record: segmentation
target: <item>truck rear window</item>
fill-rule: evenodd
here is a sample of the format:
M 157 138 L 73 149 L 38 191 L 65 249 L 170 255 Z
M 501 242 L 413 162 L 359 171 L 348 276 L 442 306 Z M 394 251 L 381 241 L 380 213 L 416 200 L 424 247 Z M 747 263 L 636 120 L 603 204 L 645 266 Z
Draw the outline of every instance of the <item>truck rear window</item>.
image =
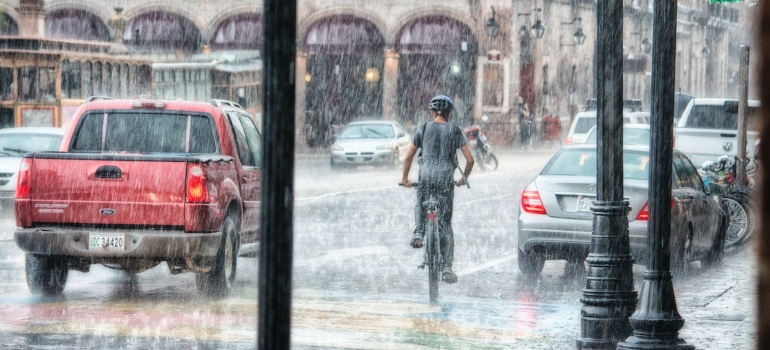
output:
M 92 113 L 85 115 L 76 129 L 71 148 L 71 152 L 118 152 L 147 154 L 152 153 L 217 153 L 217 141 L 213 122 L 209 116 L 181 114 L 137 112 L 122 111 L 114 113 Z
M 690 128 L 711 129 L 737 130 L 738 124 L 738 114 L 733 112 L 721 105 L 693 105 L 689 116 L 684 127 Z M 748 126 L 748 130 L 757 131 L 757 127 L 755 124 L 755 115 L 758 109 L 757 107 L 749 107 Z

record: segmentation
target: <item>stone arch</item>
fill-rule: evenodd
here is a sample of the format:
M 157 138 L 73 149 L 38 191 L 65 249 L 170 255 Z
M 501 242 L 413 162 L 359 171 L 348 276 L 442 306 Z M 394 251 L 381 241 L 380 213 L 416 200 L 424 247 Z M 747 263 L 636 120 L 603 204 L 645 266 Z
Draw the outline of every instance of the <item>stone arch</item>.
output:
M 380 17 L 375 16 L 371 13 L 358 10 L 354 8 L 332 8 L 326 10 L 317 12 L 300 20 L 297 37 L 304 41 L 309 29 L 318 22 L 327 18 L 338 16 L 349 16 L 362 19 L 371 23 L 379 32 L 385 41 L 385 43 L 393 43 L 384 35 L 387 31 L 387 26 L 384 20 Z
M 113 8 L 109 6 L 95 6 L 88 2 L 80 0 L 60 0 L 58 1 L 46 1 L 44 7 L 45 14 L 59 10 L 81 10 L 87 12 L 96 16 L 106 25 L 115 13 Z
M 387 42 L 390 43 L 395 43 L 398 39 L 398 37 L 406 25 L 420 18 L 435 16 L 441 16 L 450 18 L 464 24 L 468 27 L 476 40 L 479 36 L 476 30 L 476 20 L 470 17 L 468 13 L 464 13 L 451 8 L 440 6 L 434 7 L 427 7 L 413 11 L 399 19 L 399 21 L 386 32 L 383 32 Z
M 381 31 L 372 22 L 365 19 L 351 15 L 343 14 L 339 14 L 321 18 L 312 23 L 302 37 L 303 46 L 306 52 L 314 51 L 314 53 L 324 52 L 329 53 L 336 52 L 334 53 L 344 52 L 354 54 L 370 53 L 381 54 L 381 50 L 385 44 L 384 38 Z
M 45 33 L 46 37 L 53 38 L 101 41 L 111 41 L 111 35 L 108 26 L 96 15 L 88 11 L 77 9 L 63 8 L 58 10 L 47 11 L 45 19 Z
M 248 14 L 254 14 L 262 16 L 264 10 L 259 6 L 249 5 L 241 4 L 243 5 L 229 7 L 218 13 L 203 26 L 202 34 L 204 38 L 212 38 L 217 28 L 222 21 L 234 16 Z
M 257 13 L 240 13 L 224 18 L 219 21 L 209 37 L 208 44 L 214 50 L 232 49 L 241 50 L 261 50 L 264 42 L 262 15 Z
M 0 36 L 7 35 L 18 35 L 19 33 L 18 19 L 13 17 L 10 13 L 2 11 L 0 14 L 1 19 L 0 20 L 4 25 L 3 27 L 0 27 Z
M 139 6 L 133 7 L 127 6 L 123 13 L 125 17 L 129 22 L 139 15 L 150 12 L 162 12 L 179 15 L 191 21 L 195 26 L 198 31 L 202 34 L 202 28 L 206 28 L 207 24 L 203 17 L 198 14 L 192 6 L 185 8 L 186 7 L 172 6 L 168 5 L 169 1 L 155 0 L 153 1 L 149 1 Z
M 144 48 L 175 51 L 195 52 L 199 50 L 202 40 L 202 36 L 199 27 L 195 25 L 192 20 L 178 13 L 158 10 L 145 12 L 132 17 L 123 34 L 123 43 L 129 46 L 134 46 L 138 42 L 134 34 L 138 32 L 139 36 L 138 39 L 139 45 Z

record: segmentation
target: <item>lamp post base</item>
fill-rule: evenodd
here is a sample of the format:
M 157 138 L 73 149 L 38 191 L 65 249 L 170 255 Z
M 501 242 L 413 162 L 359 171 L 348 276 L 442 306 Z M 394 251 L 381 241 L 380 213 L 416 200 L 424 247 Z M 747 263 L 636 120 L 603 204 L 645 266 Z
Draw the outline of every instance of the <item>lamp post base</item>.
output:
M 695 350 L 695 345 L 686 344 L 683 339 L 669 340 L 668 341 L 659 339 L 641 338 L 636 336 L 632 336 L 622 342 L 618 343 L 617 350 Z

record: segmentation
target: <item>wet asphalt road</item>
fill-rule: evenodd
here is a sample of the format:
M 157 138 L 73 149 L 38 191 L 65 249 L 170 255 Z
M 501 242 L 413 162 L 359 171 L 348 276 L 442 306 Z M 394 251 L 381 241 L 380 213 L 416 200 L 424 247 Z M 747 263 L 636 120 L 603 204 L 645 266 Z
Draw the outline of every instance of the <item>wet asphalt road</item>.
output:
M 539 340 L 555 349 L 572 349 L 580 331 L 580 300 L 585 281 L 581 270 L 567 269 L 564 262 L 548 262 L 541 278 L 531 280 L 520 276 L 516 263 L 516 216 L 520 192 L 548 158 L 550 151 L 520 152 L 500 151 L 500 169 L 493 172 L 475 172 L 471 177 L 471 189 L 456 189 L 454 224 L 455 236 L 455 269 L 460 281 L 454 285 L 441 284 L 439 305 L 428 304 L 426 271 L 415 268 L 421 261 L 420 252 L 407 246 L 413 226 L 412 209 L 415 191 L 396 187 L 401 171 L 363 168 L 355 171 L 332 172 L 324 155 L 297 155 L 293 284 L 292 345 L 296 349 L 335 348 L 377 349 L 432 348 L 519 348 L 529 340 Z M 25 284 L 23 255 L 12 240 L 13 220 L 5 209 L 0 218 L 0 347 L 112 348 L 254 349 L 256 336 L 257 259 L 239 258 L 237 284 L 232 296 L 224 300 L 210 300 L 198 295 L 192 274 L 171 275 L 164 264 L 133 276 L 101 266 L 92 266 L 91 273 L 72 272 L 63 296 L 52 298 L 30 295 Z M 680 279 L 680 285 L 697 285 L 699 276 L 709 272 L 696 269 L 693 277 Z M 634 280 L 639 291 L 643 266 L 636 266 Z

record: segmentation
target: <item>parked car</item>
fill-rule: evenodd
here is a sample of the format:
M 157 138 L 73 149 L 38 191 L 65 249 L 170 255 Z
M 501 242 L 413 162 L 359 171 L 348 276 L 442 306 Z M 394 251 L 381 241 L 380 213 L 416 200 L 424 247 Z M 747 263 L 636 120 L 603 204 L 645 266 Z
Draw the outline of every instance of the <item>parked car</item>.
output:
M 70 270 L 88 272 L 91 264 L 103 264 L 137 274 L 165 262 L 171 274 L 188 272 L 195 273 L 196 286 L 201 293 L 215 297 L 227 296 L 235 283 L 237 256 L 255 256 L 259 242 L 262 140 L 253 119 L 239 106 L 230 102 L 214 100 L 210 103 L 182 101 L 128 100 L 105 99 L 86 102 L 77 109 L 59 147 L 59 152 L 38 152 L 25 154 L 22 160 L 15 209 L 16 229 L 14 233 L 15 243 L 25 252 L 27 284 L 31 292 L 53 295 L 62 293 Z
M 589 132 L 592 128 L 596 126 L 597 118 L 596 110 L 591 110 L 589 111 L 583 111 L 576 114 L 569 129 L 565 144 L 580 143 L 585 143 Z M 624 124 L 645 124 L 649 125 L 650 119 L 650 113 L 645 111 L 631 110 L 625 109 L 623 113 L 623 118 Z
M 0 206 L 8 209 L 12 207 L 12 203 L 16 195 L 16 190 L 18 179 L 18 174 L 21 163 L 22 157 L 25 153 L 43 151 L 55 151 L 58 149 L 64 133 L 64 128 L 48 127 L 21 127 L 17 128 L 10 128 L 0 129 Z
M 650 145 L 650 124 L 624 124 L 623 129 L 623 145 Z M 597 144 L 597 129 L 595 125 L 589 131 L 583 143 L 593 144 Z
M 521 272 L 528 275 L 537 275 L 542 271 L 545 260 L 565 260 L 582 263 L 588 255 L 594 216 L 589 207 L 596 196 L 596 146 L 589 144 L 563 146 L 556 152 L 541 171 L 522 193 L 518 219 L 518 262 Z M 708 192 L 695 168 L 683 153 L 675 150 L 673 154 L 671 225 L 670 247 L 672 267 L 679 271 L 685 271 L 690 262 L 699 260 L 707 266 L 720 264 L 724 250 L 724 239 L 727 226 L 727 218 L 719 203 Z M 648 257 L 647 236 L 647 221 L 650 215 L 648 203 L 649 151 L 647 146 L 624 146 L 623 164 L 624 178 L 624 197 L 631 203 L 628 218 L 630 245 L 631 253 L 637 263 L 645 263 Z
M 688 104 L 674 129 L 675 141 L 675 147 L 688 155 L 693 163 L 699 167 L 706 161 L 713 160 L 722 155 L 736 156 L 738 147 L 737 141 L 738 119 L 738 100 L 721 98 L 692 98 Z M 759 135 L 757 123 L 760 103 L 756 100 L 748 100 L 748 117 L 746 141 L 747 158 L 753 157 L 754 146 Z
M 368 166 L 387 166 L 393 169 L 403 162 L 411 142 L 411 137 L 399 122 L 388 120 L 366 120 L 353 122 L 347 125 L 336 138 L 330 149 L 330 167 L 335 170 L 345 167 Z

